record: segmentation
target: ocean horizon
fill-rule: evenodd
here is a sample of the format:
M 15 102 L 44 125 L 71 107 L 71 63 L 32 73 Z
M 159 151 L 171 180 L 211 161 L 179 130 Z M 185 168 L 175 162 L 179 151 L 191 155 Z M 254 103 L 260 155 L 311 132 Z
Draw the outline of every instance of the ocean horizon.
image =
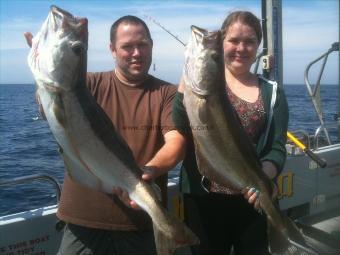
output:
M 64 174 L 64 165 L 58 153 L 58 147 L 50 131 L 47 121 L 42 120 L 39 116 L 38 108 L 35 101 L 35 84 L 0 84 L 0 180 L 6 180 L 18 177 L 35 174 L 46 174 L 53 177 L 62 183 Z M 0 187 L 0 216 L 19 212 L 54 204 L 56 203 L 56 194 L 50 184 L 41 182 L 34 181 L 34 182 L 12 186 Z M 316 128 L 320 125 L 316 114 L 306 88 L 303 84 L 285 85 L 285 91 L 288 102 L 290 115 L 289 124 L 289 130 L 294 132 L 294 130 L 303 130 L 311 134 L 315 132 Z M 334 123 L 334 118 L 337 109 L 338 85 L 321 85 L 322 105 L 324 113 L 323 115 L 326 126 Z M 333 140 L 337 139 L 336 128 L 328 130 Z M 169 179 L 174 180 L 178 175 L 178 170 L 169 173 Z

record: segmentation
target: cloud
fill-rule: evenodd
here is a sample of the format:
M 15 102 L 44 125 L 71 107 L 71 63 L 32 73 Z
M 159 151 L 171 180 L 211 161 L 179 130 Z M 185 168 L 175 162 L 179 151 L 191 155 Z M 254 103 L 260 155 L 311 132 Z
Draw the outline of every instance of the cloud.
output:
M 339 37 L 339 15 L 336 1 L 310 1 L 310 5 L 305 5 L 304 8 L 286 7 L 283 10 L 283 32 L 284 46 L 289 49 L 300 50 L 313 50 L 320 51 L 327 50 L 333 42 L 337 41 Z
M 23 36 L 23 31 L 30 31 L 36 33 L 45 19 L 50 5 L 55 4 L 79 16 L 86 16 L 89 21 L 89 47 L 88 62 L 89 70 L 99 71 L 113 69 L 114 62 L 108 48 L 109 42 L 109 32 L 112 22 L 122 15 L 131 14 L 139 16 L 146 21 L 151 31 L 154 41 L 154 60 L 156 64 L 157 73 L 162 76 L 174 81 L 178 80 L 183 63 L 183 55 L 184 47 L 150 19 L 145 18 L 144 14 L 148 15 L 186 43 L 192 24 L 209 29 L 215 29 L 219 28 L 227 13 L 233 10 L 244 9 L 249 10 L 260 16 L 260 0 L 256 1 L 178 1 L 115 1 L 114 5 L 111 1 L 63 1 L 59 0 L 53 1 L 1 1 L 0 30 L 0 47 L 1 69 L 0 82 L 20 82 L 32 79 L 26 63 L 27 46 Z M 320 55 L 329 48 L 331 44 L 338 39 L 339 9 L 337 0 L 319 1 L 320 0 L 300 1 L 285 0 L 283 4 L 283 36 L 285 81 L 302 83 L 303 79 L 303 71 L 308 62 Z M 330 58 L 330 65 L 326 67 L 336 74 L 329 77 L 336 76 L 338 72 L 336 59 Z M 19 72 L 23 75 L 14 75 Z M 336 79 L 332 78 L 333 84 Z

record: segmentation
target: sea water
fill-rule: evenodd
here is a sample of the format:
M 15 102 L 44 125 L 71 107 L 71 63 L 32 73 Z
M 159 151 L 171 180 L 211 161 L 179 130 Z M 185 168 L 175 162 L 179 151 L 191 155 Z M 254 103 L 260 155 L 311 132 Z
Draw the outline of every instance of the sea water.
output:
M 40 118 L 37 106 L 34 99 L 35 89 L 35 85 L 11 84 L 2 84 L 0 87 L 0 181 L 7 180 L 12 178 L 35 174 L 47 174 L 57 179 L 62 184 L 64 172 L 64 168 L 63 163 L 59 155 L 57 145 L 49 129 L 47 122 Z M 0 187 L 0 216 L 37 208 L 56 203 L 56 191 L 50 183 L 38 181 L 6 187 Z M 304 85 L 284 85 L 289 106 L 290 113 L 289 130 L 293 131 L 295 130 L 302 129 L 310 133 L 314 133 L 316 128 L 320 125 L 316 114 L 306 89 Z M 334 123 L 334 115 L 336 112 L 337 86 L 327 85 L 321 88 L 323 103 L 324 118 L 326 123 Z M 170 173 L 169 178 L 172 179 L 178 175 L 178 170 Z M 331 133 L 333 139 L 336 139 L 335 128 Z

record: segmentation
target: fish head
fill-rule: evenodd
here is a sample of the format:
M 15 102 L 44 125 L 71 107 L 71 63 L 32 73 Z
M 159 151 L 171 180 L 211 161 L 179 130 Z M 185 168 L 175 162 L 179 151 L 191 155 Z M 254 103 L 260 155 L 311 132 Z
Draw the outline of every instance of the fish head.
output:
M 222 47 L 221 32 L 219 31 L 210 32 L 204 29 L 192 25 L 191 30 L 191 36 L 186 47 L 185 56 L 185 63 L 183 73 L 184 82 L 186 87 L 195 93 L 201 96 L 206 96 L 211 94 L 215 90 L 223 72 L 223 60 Z
M 38 32 L 32 39 L 32 46 L 28 58 L 28 63 L 36 81 L 38 86 L 46 86 L 68 90 L 77 84 L 79 79 L 84 79 L 86 71 L 86 64 L 88 32 L 88 23 L 86 18 L 81 18 L 75 17 L 66 11 L 55 6 L 51 6 L 50 11 L 47 18 Z

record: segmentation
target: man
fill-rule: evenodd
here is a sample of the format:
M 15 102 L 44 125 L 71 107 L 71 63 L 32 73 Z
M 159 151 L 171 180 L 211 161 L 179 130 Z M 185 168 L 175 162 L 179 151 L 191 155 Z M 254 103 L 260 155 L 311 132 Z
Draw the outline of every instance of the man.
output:
M 116 21 L 111 28 L 110 41 L 110 49 L 116 61 L 115 69 L 109 72 L 93 73 L 88 73 L 87 86 L 94 97 L 110 118 L 117 130 L 127 142 L 133 152 L 136 162 L 143 168 L 147 170 L 142 178 L 147 181 L 155 179 L 162 191 L 163 204 L 166 205 L 167 171 L 174 167 L 184 154 L 184 139 L 176 130 L 172 129 L 171 110 L 172 100 L 176 91 L 176 87 L 147 74 L 152 60 L 152 52 L 153 42 L 148 28 L 142 20 L 134 16 L 124 16 Z M 114 188 L 114 195 L 94 191 L 74 182 L 65 174 L 64 184 L 57 216 L 66 223 L 64 234 L 59 254 L 156 254 L 151 221 L 148 215 L 144 211 L 139 210 L 135 202 L 130 200 L 127 192 L 118 187 Z M 26 40 L 31 44 L 32 34 L 25 33 Z

